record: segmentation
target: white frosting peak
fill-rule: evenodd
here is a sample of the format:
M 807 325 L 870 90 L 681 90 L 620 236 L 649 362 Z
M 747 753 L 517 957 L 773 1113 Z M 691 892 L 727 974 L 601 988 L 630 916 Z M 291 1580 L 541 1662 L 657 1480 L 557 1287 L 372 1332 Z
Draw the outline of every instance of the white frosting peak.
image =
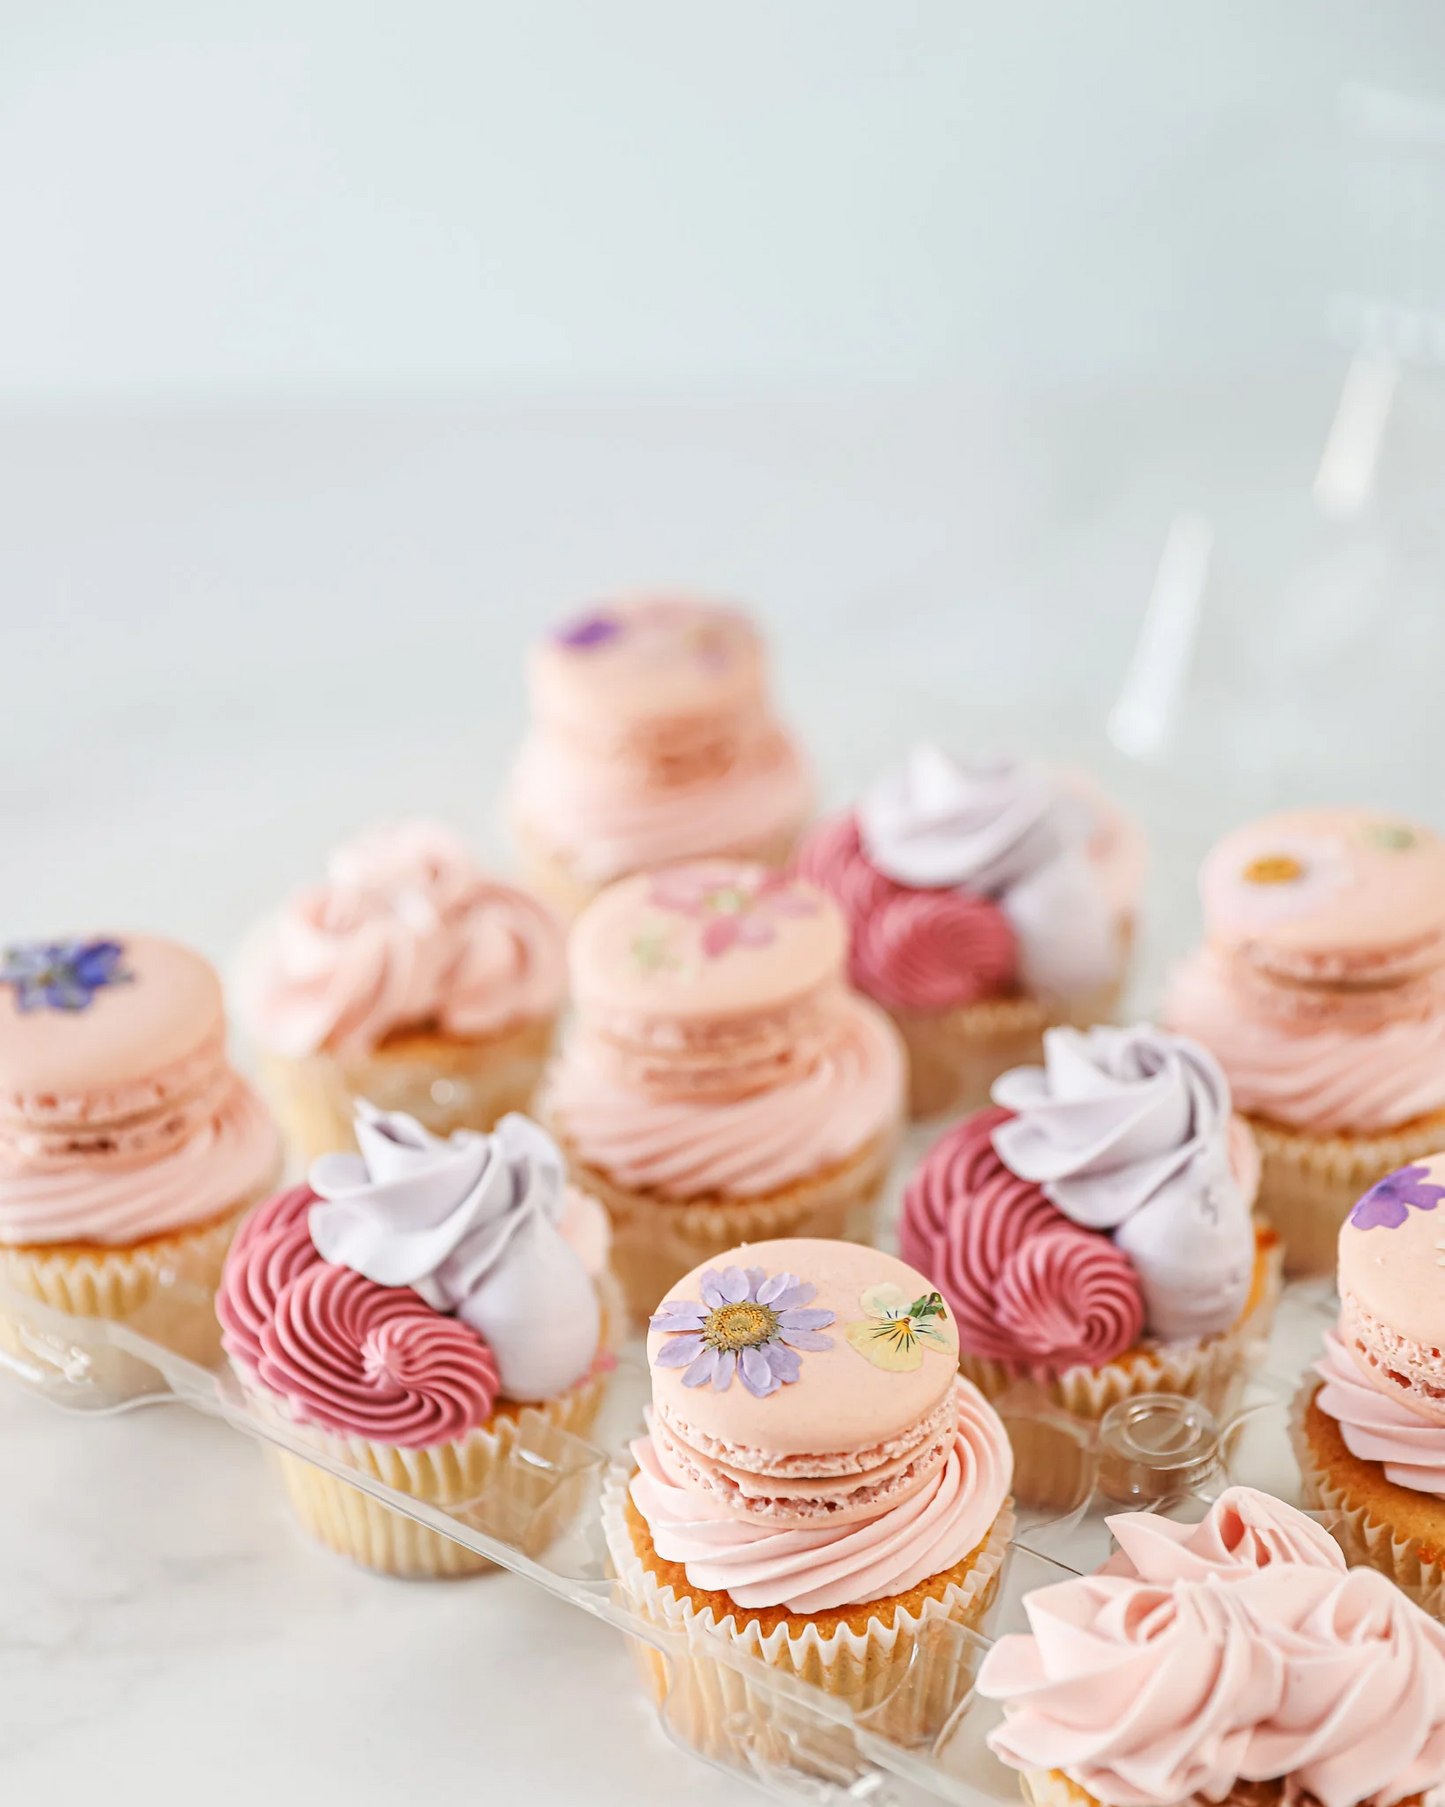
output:
M 1165 1338 L 1195 1338 L 1226 1329 L 1242 1311 L 1252 1280 L 1255 1246 L 1249 1203 L 1231 1169 L 1229 1157 L 1230 1095 L 1225 1077 L 1211 1055 L 1192 1041 L 1146 1024 L 1130 1028 L 1052 1029 L 1044 1034 L 1045 1066 L 1006 1073 L 992 1088 L 995 1102 L 1017 1114 L 993 1133 L 996 1151 L 1012 1172 L 1037 1183 L 1061 1212 L 1085 1228 L 1109 1231 L 1139 1273 L 1149 1330 Z
M 1119 966 L 1117 926 L 1105 889 L 1087 854 L 1094 823 L 1087 802 L 1067 790 L 1046 768 L 1030 762 L 1000 759 L 961 765 L 937 747 L 923 744 L 864 793 L 857 810 L 861 841 L 870 861 L 886 876 L 914 888 L 962 888 L 996 899 L 1018 937 L 1021 979 L 1036 994 L 1074 996 L 1110 981 Z
M 446 1140 L 433 1136 L 407 1114 L 383 1112 L 364 1100 L 358 1103 L 355 1129 L 361 1154 L 330 1154 L 312 1164 L 310 1186 L 327 1202 L 310 1207 L 309 1233 L 324 1259 L 352 1268 L 380 1285 L 412 1287 L 438 1311 L 453 1313 L 476 1329 L 493 1349 L 503 1394 L 520 1402 L 554 1398 L 582 1377 L 597 1354 L 601 1314 L 589 1270 L 563 1229 L 569 1206 L 562 1159 L 553 1141 L 527 1118 L 511 1112 L 490 1135 L 459 1129 Z

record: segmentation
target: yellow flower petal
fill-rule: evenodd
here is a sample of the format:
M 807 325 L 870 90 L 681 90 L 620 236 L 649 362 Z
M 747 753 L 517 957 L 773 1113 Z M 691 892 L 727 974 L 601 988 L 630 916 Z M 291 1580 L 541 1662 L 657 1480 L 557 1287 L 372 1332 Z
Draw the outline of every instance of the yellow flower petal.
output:
M 906 1292 L 894 1283 L 879 1283 L 865 1289 L 861 1294 L 860 1303 L 865 1313 L 871 1317 L 880 1318 L 907 1312 L 911 1302 Z
M 895 1323 L 880 1323 L 877 1318 L 871 1318 L 850 1323 L 844 1327 L 844 1334 L 849 1343 L 871 1363 L 886 1371 L 903 1372 L 916 1370 L 922 1362 L 923 1352 L 918 1342 L 906 1329 L 899 1335 Z

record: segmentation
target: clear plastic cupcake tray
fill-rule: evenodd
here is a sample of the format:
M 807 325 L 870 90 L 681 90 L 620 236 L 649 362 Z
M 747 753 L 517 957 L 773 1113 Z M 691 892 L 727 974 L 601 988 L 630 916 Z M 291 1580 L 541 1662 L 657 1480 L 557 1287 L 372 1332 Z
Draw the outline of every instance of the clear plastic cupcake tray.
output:
M 0 1368 L 65 1410 L 108 1412 L 169 1400 L 224 1419 L 238 1430 L 348 1481 L 378 1502 L 617 1628 L 631 1640 L 643 1679 L 672 1738 L 695 1754 L 784 1798 L 878 1803 L 1019 1801 L 1017 1777 L 994 1760 L 984 1742 L 997 1710 L 967 1690 L 988 1639 L 949 1623 L 937 1635 L 957 1642 L 944 1665 L 955 1678 L 938 1733 L 920 1744 L 897 1732 L 917 1719 L 897 1698 L 910 1687 L 906 1675 L 883 1696 L 839 1697 L 792 1678 L 712 1632 L 684 1633 L 651 1621 L 626 1598 L 612 1576 L 602 1526 L 603 1499 L 625 1485 L 628 1440 L 638 1429 L 649 1383 L 639 1343 L 624 1352 L 594 1437 L 581 1439 L 538 1419 L 534 1436 L 523 1421 L 508 1467 L 463 1509 L 440 1510 L 348 1465 L 341 1445 L 316 1446 L 286 1422 L 256 1410 L 228 1370 L 202 1368 L 117 1322 L 76 1318 L 0 1289 Z M 1094 1433 L 1023 1394 L 1002 1402 L 1003 1415 L 1028 1414 L 1033 1434 L 1057 1437 L 1059 1486 L 1049 1508 L 1022 1508 L 986 1627 L 991 1635 L 1024 1628 L 1021 1600 L 1029 1590 L 1098 1567 L 1111 1548 L 1104 1514 L 1150 1507 L 1192 1521 L 1227 1484 L 1243 1482 L 1297 1502 L 1299 1482 L 1288 1431 L 1290 1403 L 1336 1309 L 1327 1284 L 1312 1282 L 1285 1289 L 1265 1358 L 1232 1416 L 1219 1424 L 1196 1402 L 1161 1393 L 1126 1401 Z

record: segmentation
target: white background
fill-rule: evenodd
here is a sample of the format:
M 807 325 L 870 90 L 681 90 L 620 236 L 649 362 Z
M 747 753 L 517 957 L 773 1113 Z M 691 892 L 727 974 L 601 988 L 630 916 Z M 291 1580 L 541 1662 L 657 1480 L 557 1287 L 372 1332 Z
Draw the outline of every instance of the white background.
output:
M 826 799 L 840 802 L 912 736 L 1036 749 L 1090 765 L 1147 823 L 1154 849 L 1137 1003 L 1197 930 L 1191 875 L 1209 838 L 1245 815 L 1294 800 L 1369 800 L 1445 823 L 1437 719 L 1445 635 L 1445 394 L 1415 370 L 1402 383 L 1370 500 L 1347 522 L 1320 517 L 1310 487 L 1344 368 L 1323 332 L 1329 294 L 1365 266 L 1347 228 L 1338 98 L 1346 80 L 1445 94 L 1445 11 L 1426 5 L 729 4 L 181 4 L 0 3 L 0 937 L 125 926 L 176 933 L 224 962 L 254 915 L 316 871 L 326 845 L 375 816 L 424 809 L 452 819 L 499 861 L 496 791 L 523 723 L 520 648 L 557 609 L 625 584 L 690 583 L 751 601 L 772 633 L 781 706 L 816 755 Z M 255 1448 L 178 1410 L 101 1424 L 58 1417 L 13 1389 L 0 1395 L 0 1797 L 61 1807 L 446 1802 L 720 1804 L 744 1793 L 667 1748 L 609 1631 L 505 1578 L 420 1589 L 364 1576 L 304 1544 Z M 1198 651 L 1166 758 L 1134 765 L 1104 735 L 1170 521 L 1200 510 L 1216 535 Z M 1431 188 L 1412 195 L 1406 277 L 1433 233 Z

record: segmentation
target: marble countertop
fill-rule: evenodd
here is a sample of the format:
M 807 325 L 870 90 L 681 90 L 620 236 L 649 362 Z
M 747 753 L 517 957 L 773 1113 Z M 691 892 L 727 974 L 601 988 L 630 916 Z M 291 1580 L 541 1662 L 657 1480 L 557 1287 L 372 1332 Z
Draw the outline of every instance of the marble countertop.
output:
M 7 936 L 112 923 L 164 929 L 227 959 L 248 922 L 283 890 L 313 875 L 323 846 L 373 816 L 421 809 L 450 818 L 498 856 L 496 785 L 523 722 L 517 663 L 525 637 L 558 608 L 623 585 L 679 582 L 752 599 L 774 632 L 781 703 L 816 753 L 826 799 L 840 801 L 909 737 L 1038 749 L 1089 765 L 1147 822 L 1155 852 L 1136 1003 L 1147 1008 L 1168 960 L 1195 932 L 1192 874 L 1207 840 L 1241 816 L 1293 800 L 1373 800 L 1445 822 L 1434 712 L 1445 642 L 1444 400 L 1423 380 L 1402 385 L 1386 437 L 1377 496 L 1349 521 L 1323 520 L 1310 494 L 1342 371 L 1181 391 L 632 399 L 0 419 L 0 666 L 0 806 Z M 294 1527 L 262 1451 L 219 1423 L 170 1405 L 107 1419 L 75 1418 L 0 1386 L 0 1799 L 157 1806 L 465 1801 L 712 1803 L 753 1797 L 668 1744 L 612 1630 L 506 1574 L 422 1587 L 372 1578 L 311 1547 Z M 1191 511 L 1208 519 L 1214 547 L 1196 656 L 1167 756 L 1147 766 L 1123 758 L 1105 735 L 1171 522 Z

